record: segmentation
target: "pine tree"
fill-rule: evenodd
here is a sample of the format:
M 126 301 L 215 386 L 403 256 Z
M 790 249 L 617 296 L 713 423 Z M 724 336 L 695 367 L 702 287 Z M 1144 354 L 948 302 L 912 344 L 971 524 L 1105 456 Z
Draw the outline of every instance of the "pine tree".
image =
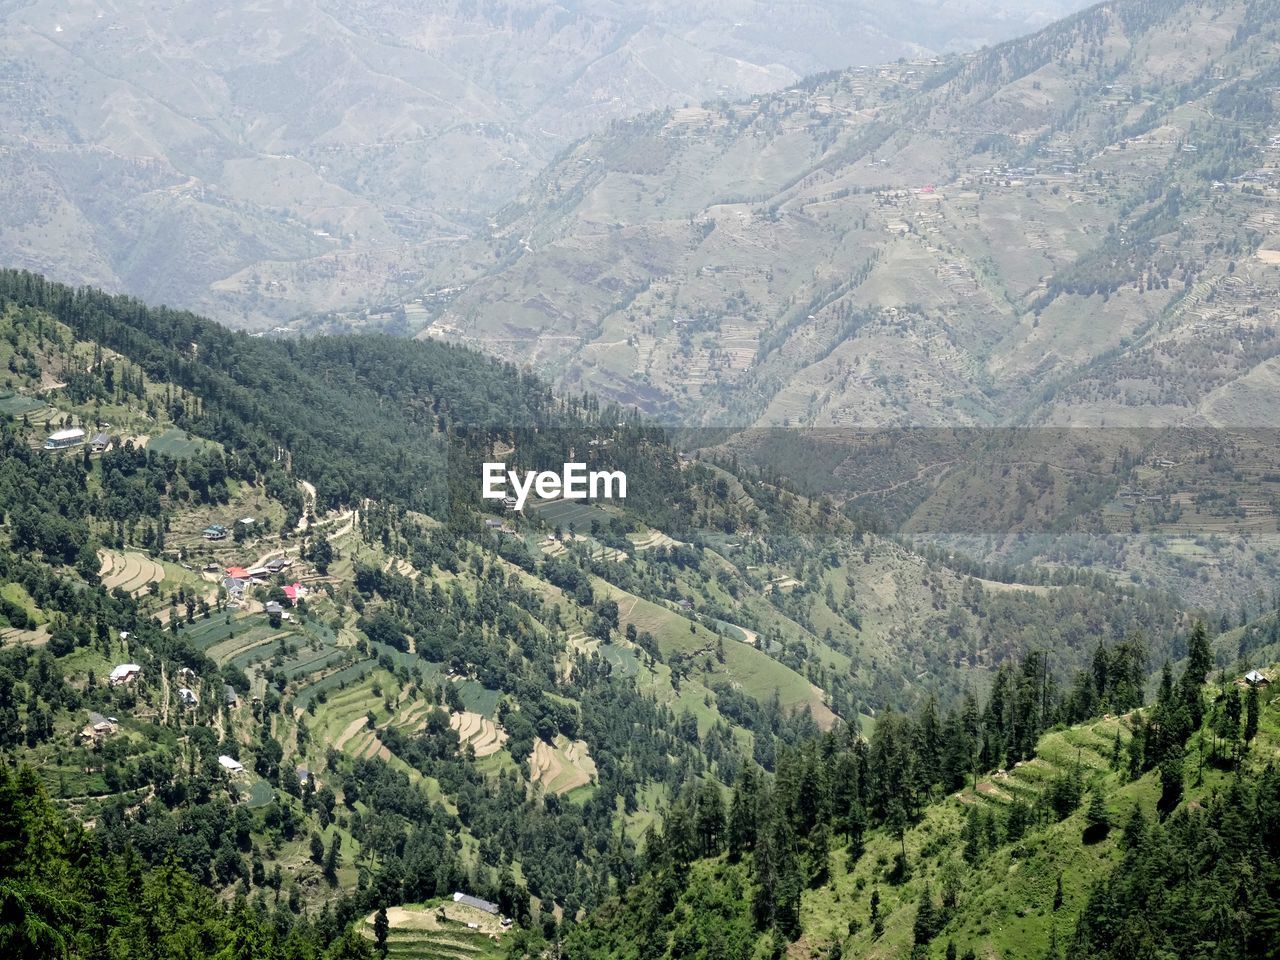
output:
M 731 801 L 727 830 L 728 848 L 731 860 L 736 860 L 755 848 L 759 799 L 756 777 L 752 766 L 749 764 L 744 766 L 736 783 Z
M 1111 825 L 1109 813 L 1100 791 L 1094 790 L 1085 814 L 1086 826 L 1084 833 L 1084 839 L 1086 843 L 1094 843 L 1103 838 L 1109 830 Z M 1061 876 L 1059 876 L 1059 892 L 1061 888 Z
M 1245 743 L 1251 743 L 1258 733 L 1260 703 L 1258 686 L 1251 684 L 1246 695 L 1245 706 L 1245 722 L 1243 738 Z
M 332 837 L 324 859 L 323 870 L 324 874 L 329 881 L 331 885 L 336 884 L 337 880 L 336 872 L 340 862 L 340 852 L 341 837 L 336 831 Z
M 374 929 L 375 947 L 379 955 L 385 959 L 388 953 L 389 922 L 385 904 L 380 906 L 376 913 L 373 925 Z
M 936 936 L 939 926 L 937 910 L 932 897 L 931 887 L 927 882 L 924 887 L 918 907 L 913 927 L 913 943 L 918 946 L 925 946 Z
M 714 857 L 723 849 L 725 829 L 725 817 L 720 788 L 709 780 L 699 788 L 696 798 L 695 831 L 697 838 L 699 855 L 703 857 Z
M 1188 649 L 1186 673 L 1192 677 L 1197 686 L 1203 684 L 1213 665 L 1212 651 L 1208 640 L 1206 628 L 1203 621 L 1197 619 L 1188 638 Z

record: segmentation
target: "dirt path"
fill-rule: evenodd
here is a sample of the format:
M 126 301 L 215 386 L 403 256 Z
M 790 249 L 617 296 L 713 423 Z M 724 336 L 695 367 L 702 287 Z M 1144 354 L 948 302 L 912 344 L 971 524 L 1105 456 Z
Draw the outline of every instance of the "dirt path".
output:
M 309 525 L 308 514 L 314 514 L 317 497 L 315 486 L 306 480 L 298 480 L 304 494 L 304 508 L 295 528 L 295 533 L 301 533 L 306 531 Z
M 170 698 L 170 688 L 165 667 L 162 661 L 160 674 L 161 684 L 161 700 L 162 706 L 161 710 L 162 724 L 167 726 L 169 720 Z
M 333 523 L 339 523 L 344 524 L 337 529 L 325 534 L 326 538 L 331 541 L 346 534 L 351 532 L 354 528 L 357 515 L 356 511 L 348 511 L 331 520 L 321 521 L 317 521 L 316 527 Z
M 948 467 L 955 463 L 954 459 L 924 465 L 920 468 L 915 476 L 902 480 L 885 487 L 866 491 L 859 491 L 852 495 L 850 499 L 857 500 L 866 497 L 895 491 L 906 485 L 917 483 L 923 479 L 926 474 L 940 468 Z

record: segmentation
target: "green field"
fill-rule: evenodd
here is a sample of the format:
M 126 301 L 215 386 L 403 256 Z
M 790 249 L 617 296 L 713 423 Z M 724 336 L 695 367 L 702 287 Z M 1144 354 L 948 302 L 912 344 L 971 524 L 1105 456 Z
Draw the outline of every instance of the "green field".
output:
M 234 618 L 228 623 L 225 615 L 212 615 L 207 619 L 199 620 L 184 630 L 185 636 L 196 648 L 203 651 L 217 643 L 249 628 L 248 618 Z
M 15 418 L 20 417 L 24 414 L 43 408 L 46 403 L 35 398 L 26 396 L 11 394 L 0 398 L 0 415 Z
M 241 667 L 255 659 L 267 659 L 277 650 L 279 640 L 290 635 L 288 631 L 274 629 L 264 622 L 250 624 L 236 634 L 205 648 L 204 652 L 221 666 L 232 662 Z
M 492 718 L 501 697 L 500 691 L 490 689 L 483 686 L 480 682 L 473 680 L 464 680 L 457 684 L 458 691 L 467 710 Z
M 533 511 L 550 526 L 568 530 L 572 527 L 577 534 L 590 532 L 592 520 L 603 523 L 609 519 L 609 515 L 599 507 L 592 506 L 582 501 L 558 500 L 532 506 Z
M 598 579 L 595 585 L 618 600 L 621 624 L 634 624 L 637 630 L 652 633 L 665 657 L 688 656 L 705 660 L 723 643 L 725 659 L 724 664 L 714 663 L 712 676 L 719 675 L 741 687 L 742 691 L 763 703 L 776 692 L 782 705 L 789 709 L 811 708 L 820 724 L 826 725 L 832 716 L 808 681 L 792 669 L 745 643 L 726 642 L 716 634 L 663 606 L 624 592 Z
M 188 458 L 211 449 L 215 449 L 217 444 L 195 437 L 176 427 L 171 427 L 149 441 L 147 445 L 148 450 L 178 458 Z
M 305 709 L 321 691 L 331 691 L 356 682 L 362 677 L 373 673 L 377 668 L 376 664 L 368 660 L 364 660 L 308 684 L 301 688 L 294 697 L 293 704 L 296 708 Z
M 629 649 L 609 644 L 601 646 L 598 652 L 601 657 L 611 665 L 614 676 L 623 677 L 634 677 L 639 673 L 640 665 L 635 653 Z

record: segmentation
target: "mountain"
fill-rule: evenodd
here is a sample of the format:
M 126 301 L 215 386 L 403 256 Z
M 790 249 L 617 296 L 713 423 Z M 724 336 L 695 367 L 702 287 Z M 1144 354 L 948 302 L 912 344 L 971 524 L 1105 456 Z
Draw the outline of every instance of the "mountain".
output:
M 1067 18 L 1042 31 L 968 56 L 913 61 L 822 75 L 772 96 L 665 111 L 615 126 L 566 150 L 499 220 L 487 245 L 471 249 L 467 281 L 427 300 L 433 314 L 423 335 L 455 337 L 504 356 L 527 358 L 561 385 L 586 387 L 686 424 L 829 427 L 1052 425 L 1120 428 L 1190 424 L 1213 427 L 1265 426 L 1274 423 L 1275 301 L 1280 265 L 1276 206 L 1280 172 L 1276 6 L 1269 1 L 1115 0 Z
M 1230 606 L 1266 591 L 1280 536 L 1273 484 L 1277 307 L 1280 139 L 1275 4 L 1118 0 L 1073 15 L 1034 34 L 970 55 L 823 74 L 772 96 L 658 113 L 615 126 L 567 150 L 497 221 L 488 243 L 460 249 L 416 314 L 395 319 L 396 329 L 463 342 L 530 365 L 564 389 L 590 389 L 686 429 L 682 443 L 763 468 L 907 534 L 996 562 L 1064 562 L 1175 590 L 1193 603 Z
M 452 949 L 487 955 L 585 917 L 646 869 L 645 841 L 694 784 L 726 791 L 743 775 L 784 776 L 789 752 L 813 749 L 828 730 L 844 740 L 894 729 L 904 712 L 962 710 L 977 697 L 1012 703 L 990 757 L 1027 754 L 1052 718 L 1083 720 L 1102 703 L 1137 704 L 1158 663 L 1187 655 L 1193 612 L 1170 596 L 1081 571 L 1000 568 L 900 544 L 776 480 L 680 456 L 662 427 L 591 396 L 558 396 L 536 377 L 458 346 L 371 335 L 280 340 L 237 333 L 194 315 L 8 270 L 0 284 L 0 754 L 26 766 L 0 783 L 42 826 L 6 825 L 0 843 L 39 843 L 79 865 L 58 875 L 0 856 L 0 943 L 8 955 L 42 957 L 58 941 L 70 956 L 138 956 L 148 931 L 157 946 L 196 937 L 205 956 L 251 940 L 241 957 L 353 956 L 378 935 L 380 906 L 404 955 Z M 614 502 L 537 501 L 518 514 L 479 497 L 482 463 L 501 458 L 518 470 L 554 468 L 575 457 L 628 474 L 628 498 Z M 1215 620 L 1216 663 L 1262 654 L 1277 642 L 1273 615 L 1235 631 Z M 101 871 L 103 898 L 67 907 L 81 869 Z M 1112 686 L 1092 696 L 1076 680 L 1105 657 Z M 522 932 L 509 937 L 493 916 L 453 892 L 492 901 Z
M 1078 5 L 1072 0 L 1043 0 L 1034 4 L 916 0 L 887 13 L 874 4 L 819 0 L 801 5 L 752 0 L 712 4 L 455 0 L 426 8 L 403 2 L 334 3 L 312 0 L 234 8 L 202 1 L 72 5 L 37 1 L 0 4 L 0 180 L 7 217 L 0 229 L 0 258 L 8 264 L 207 311 L 232 324 L 262 326 L 306 312 L 398 302 L 452 245 L 473 236 L 496 206 L 508 200 L 572 139 L 635 112 L 773 90 L 815 71 L 917 53 L 967 48 L 1033 28 Z

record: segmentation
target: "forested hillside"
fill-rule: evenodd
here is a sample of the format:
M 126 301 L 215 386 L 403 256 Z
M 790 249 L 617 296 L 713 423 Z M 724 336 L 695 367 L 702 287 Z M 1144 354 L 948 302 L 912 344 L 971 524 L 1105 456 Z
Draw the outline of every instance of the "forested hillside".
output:
M 194 316 L 11 273 L 0 276 L 0 750 L 14 761 L 15 837 L 50 850 L 39 862 L 5 859 L 1 935 L 19 956 L 361 956 L 385 943 L 401 957 L 581 950 L 603 935 L 631 886 L 661 868 L 661 850 L 728 856 L 731 816 L 706 839 L 676 842 L 686 810 L 732 808 L 733 792 L 756 791 L 759 818 L 730 872 L 746 903 L 758 867 L 787 897 L 776 906 L 740 907 L 734 886 L 717 892 L 743 946 L 813 937 L 822 844 L 834 855 L 826 869 L 877 871 L 876 860 L 841 861 L 842 830 L 861 830 L 870 849 L 896 824 L 907 851 L 933 813 L 933 799 L 1001 769 L 1039 769 L 1033 756 L 1062 726 L 1133 710 L 1165 658 L 1180 661 L 1201 644 L 1189 612 L 1170 596 L 1071 569 L 988 568 L 947 552 L 916 553 L 775 477 L 680 456 L 662 431 L 634 413 L 585 396 L 566 397 L 512 368 L 457 347 L 368 336 L 288 341 L 233 334 Z M 533 501 L 522 513 L 481 499 L 479 463 L 497 457 L 516 467 L 553 467 L 572 457 L 627 471 L 624 502 Z M 1238 629 L 1215 620 L 1212 666 L 1263 656 L 1274 642 L 1274 616 Z M 800 778 L 827 785 L 793 824 L 796 857 L 767 806 Z M 1142 733 L 1133 717 L 1116 730 L 1122 745 Z M 103 895 L 88 901 L 78 891 L 101 875 Z
M 973 702 L 943 719 L 929 708 L 914 716 L 882 720 L 869 742 L 833 733 L 780 757 L 776 775 L 763 781 L 745 771 L 726 800 L 717 789 L 688 789 L 649 844 L 638 881 L 564 938 L 563 955 L 571 957 L 746 957 L 766 955 L 974 958 L 1269 957 L 1278 947 L 1280 771 L 1273 765 L 1279 714 L 1265 687 L 1220 680 L 1202 688 L 1199 679 L 1210 660 L 1207 639 L 1196 633 L 1185 672 L 1175 684 L 1167 666 L 1153 707 L 1135 710 L 1130 680 L 1105 651 L 1074 688 L 1105 714 L 1071 726 L 1079 701 L 1043 704 L 1052 730 L 1014 735 L 1008 701 L 997 691 L 982 711 Z

